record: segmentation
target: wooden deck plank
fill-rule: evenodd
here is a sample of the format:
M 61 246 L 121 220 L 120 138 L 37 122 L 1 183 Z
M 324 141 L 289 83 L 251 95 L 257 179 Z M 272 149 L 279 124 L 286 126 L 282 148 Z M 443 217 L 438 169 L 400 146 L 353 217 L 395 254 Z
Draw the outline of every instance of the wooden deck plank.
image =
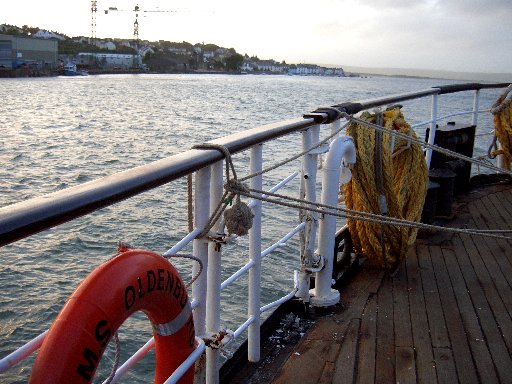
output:
M 440 298 L 449 336 L 457 373 L 461 383 L 469 384 L 474 383 L 478 383 L 478 377 L 464 327 L 461 312 L 466 308 L 459 309 L 454 292 L 454 288 L 450 280 L 441 247 L 436 247 L 430 246 L 430 251 L 431 261 L 435 271 L 435 276 L 440 294 Z M 489 357 L 492 369 L 492 362 Z M 437 366 L 437 358 L 436 360 L 436 368 Z
M 471 241 L 463 242 L 469 253 L 473 266 L 486 298 L 492 311 L 497 324 L 499 326 L 509 353 L 512 353 L 512 319 L 507 309 L 503 298 L 507 294 L 512 294 L 507 283 L 503 281 L 503 277 L 499 268 L 496 263 L 495 259 L 489 254 L 489 250 L 482 241 L 481 237 L 472 236 Z
M 360 331 L 360 335 L 358 355 L 358 365 L 357 378 L 356 382 L 360 384 L 373 384 L 375 381 L 375 364 L 376 344 L 377 330 L 376 332 L 377 322 L 377 296 L 373 295 L 369 300 L 363 313 Z
M 462 272 L 462 268 L 466 267 L 469 262 L 465 257 L 460 263 L 455 250 L 462 247 L 462 241 L 458 238 L 452 239 L 455 249 L 442 249 L 447 269 L 454 291 L 455 296 L 466 334 L 467 338 L 480 379 L 482 383 L 495 383 L 499 382 L 491 355 L 487 347 L 486 340 L 483 331 L 480 326 L 480 321 L 478 315 L 482 308 L 477 309 L 473 304 L 469 288 L 467 285 Z
M 349 326 L 339 354 L 335 364 L 335 369 L 332 383 L 351 384 L 354 382 L 356 374 L 356 368 L 359 333 L 361 323 L 361 319 L 352 319 Z
M 294 372 L 279 375 L 274 382 L 279 383 L 354 383 L 368 384 L 375 383 L 511 383 L 512 365 L 512 242 L 467 235 L 438 235 L 421 238 L 410 252 L 405 264 L 392 276 L 383 276 L 382 272 L 364 268 L 342 292 L 343 309 L 322 319 L 306 335 L 290 358 L 296 363 L 286 363 L 285 368 Z M 451 225 L 465 225 L 485 229 L 510 227 L 512 220 L 512 187 L 496 186 L 486 190 L 481 190 L 461 200 L 456 219 Z
M 418 261 L 420 269 L 426 308 L 428 308 L 427 312 L 431 341 L 433 347 L 449 347 L 450 343 L 444 317 L 433 268 L 430 255 L 430 247 L 422 247 L 418 249 Z
M 408 348 L 413 346 L 413 342 L 410 316 L 409 299 L 407 284 L 407 275 L 406 266 L 402 265 L 393 278 L 393 310 L 395 330 L 395 346 Z
M 393 313 L 393 303 L 392 282 L 391 278 L 387 277 L 383 280 L 382 285 L 378 293 L 377 302 L 378 302 L 377 323 L 376 361 L 376 376 L 379 381 L 391 383 L 395 381 L 395 357 Z
M 417 382 L 416 377 L 416 370 L 414 352 L 414 348 L 410 347 L 396 347 L 395 351 L 396 365 L 396 383 L 405 384 L 412 384 Z
M 500 301 L 495 297 L 488 297 L 484 291 L 490 289 L 488 281 L 482 282 L 482 275 L 486 270 L 482 262 L 478 262 L 479 254 L 470 236 L 461 235 L 463 247 L 459 247 L 455 248 L 457 257 L 474 305 L 490 352 L 500 380 L 506 382 L 510 376 L 510 372 L 512 372 L 512 362 L 506 345 L 501 335 L 488 299 L 496 305 L 494 306 L 499 306 Z M 474 268 L 473 259 L 478 267 Z M 505 309 L 501 302 L 502 310 Z M 495 309 L 498 313 L 500 311 Z
M 508 284 L 507 290 L 510 291 L 512 284 L 512 266 L 510 259 L 507 255 L 508 251 L 512 245 L 512 244 L 503 239 L 497 239 L 486 237 L 485 242 L 490 249 L 502 273 L 504 281 Z M 495 218 L 494 225 L 488 225 L 483 229 L 502 229 L 507 228 L 507 222 L 502 218 L 503 213 L 499 214 L 499 208 L 493 202 L 490 196 L 485 196 L 481 201 L 487 211 Z M 509 302 L 506 304 L 509 314 L 512 313 L 512 307 Z M 512 301 L 512 295 L 508 294 L 509 301 L 511 301 Z M 512 222 L 512 217 L 508 219 Z M 502 205 L 500 210 L 503 210 Z
M 487 257 L 485 258 L 489 273 L 492 277 L 493 282 L 507 312 L 512 322 L 512 266 L 508 259 L 506 250 L 511 248 L 505 240 L 486 237 L 479 240 L 477 246 L 481 252 L 488 252 Z M 490 214 L 489 209 L 495 209 L 488 199 L 484 198 L 478 204 L 474 204 L 476 209 L 487 209 Z M 486 229 L 496 228 L 496 225 L 501 225 L 501 228 L 504 228 L 501 219 L 495 218 L 496 223 L 486 225 L 480 220 L 475 223 L 480 227 Z M 509 343 L 509 350 L 512 344 Z M 484 242 L 485 246 L 480 243 Z
M 454 362 L 453 359 L 451 349 L 447 348 L 434 348 L 434 355 L 438 380 L 439 384 L 450 384 L 457 383 L 458 380 Z M 465 384 L 462 380 L 461 382 Z
M 512 199 L 512 190 L 507 190 L 494 193 L 489 195 L 494 204 L 498 207 L 498 211 L 504 220 L 508 223 L 508 228 L 512 224 L 510 220 L 511 220 L 512 216 L 512 204 L 509 203 Z
M 414 345 L 416 352 L 416 359 L 417 377 L 418 383 L 422 383 L 429 384 L 437 382 L 429 331 L 420 273 L 417 259 L 416 250 L 409 252 L 409 256 L 406 261 L 408 281 L 410 312 Z
M 500 249 L 500 245 L 497 239 L 492 239 L 488 237 L 473 237 L 476 246 L 488 271 L 488 275 L 492 277 L 492 281 L 495 287 L 495 292 L 489 291 L 490 295 L 498 294 L 508 312 L 509 318 L 512 314 L 512 289 L 503 272 L 504 269 L 507 270 L 507 265 L 510 269 L 510 264 L 502 255 L 504 254 L 503 249 Z M 489 229 L 495 229 L 495 225 L 489 225 L 489 216 L 494 216 L 487 208 L 482 201 L 476 201 L 468 207 L 475 223 L 478 228 Z M 488 276 L 484 275 L 483 278 L 488 282 Z M 481 272 L 485 274 L 485 270 Z
M 336 366 L 334 362 L 327 361 L 325 364 L 322 374 L 318 382 L 318 384 L 332 384 L 333 380 L 334 372 L 336 368 Z
M 342 292 L 342 299 L 346 309 L 332 316 L 322 317 L 317 320 L 315 326 L 311 328 L 295 348 L 289 359 L 285 363 L 272 382 L 282 384 L 297 382 L 304 383 L 317 383 L 320 379 L 327 380 L 329 367 L 328 362 L 335 363 L 344 340 L 344 336 L 352 319 L 361 317 L 363 313 L 371 291 L 377 290 L 383 275 L 380 271 L 363 270 L 354 277 L 352 283 Z

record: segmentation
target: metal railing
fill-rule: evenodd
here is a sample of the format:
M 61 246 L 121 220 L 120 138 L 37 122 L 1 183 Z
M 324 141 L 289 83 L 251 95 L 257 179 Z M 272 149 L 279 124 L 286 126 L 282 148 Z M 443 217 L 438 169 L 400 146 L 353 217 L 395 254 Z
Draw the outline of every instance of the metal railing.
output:
M 195 174 L 194 229 L 165 254 L 174 255 L 192 242 L 193 254 L 201 260 L 206 269 L 192 287 L 193 309 L 196 334 L 202 337 L 212 337 L 220 332 L 220 292 L 245 273 L 249 273 L 248 318 L 230 335 L 222 340 L 221 347 L 248 329 L 248 361 L 257 362 L 260 358 L 260 315 L 296 295 L 299 282 L 296 274 L 290 293 L 271 303 L 261 306 L 261 262 L 263 258 L 288 241 L 291 237 L 304 230 L 306 223 L 300 223 L 268 248 L 262 250 L 261 229 L 261 200 L 255 199 L 250 204 L 254 214 L 254 222 L 249 234 L 249 261 L 225 281 L 221 281 L 222 247 L 197 237 L 205 225 L 213 208 L 218 204 L 223 192 L 223 155 L 217 150 L 192 149 L 174 156 L 41 197 L 0 208 L 0 247 L 11 243 L 163 185 L 193 173 Z M 306 114 L 304 118 L 266 125 L 211 141 L 211 143 L 223 146 L 232 154 L 250 150 L 250 174 L 258 173 L 263 169 L 262 148 L 266 142 L 297 132 L 302 132 L 302 149 L 308 150 L 317 144 L 323 124 L 330 124 L 330 132 L 334 132 L 340 125 L 339 112 L 353 114 L 368 109 L 431 96 L 431 119 L 415 126 L 430 124 L 429 144 L 434 142 L 436 125 L 439 119 L 438 112 L 439 95 L 467 91 L 475 91 L 472 111 L 464 113 L 472 114 L 472 123 L 476 126 L 479 110 L 479 91 L 484 88 L 503 88 L 509 84 L 459 84 L 454 86 L 443 86 L 397 95 L 350 103 L 345 103 Z M 306 201 L 318 201 L 316 192 L 318 155 L 329 150 L 321 148 L 310 152 L 303 159 L 301 173 Z M 332 229 L 318 228 L 326 224 L 329 214 L 321 218 L 312 213 L 310 253 L 317 243 L 323 254 L 330 253 L 329 249 L 334 249 Z M 0 361 L 0 372 L 4 372 L 38 349 L 46 336 L 46 331 Z M 331 291 L 332 255 L 328 266 L 317 272 L 317 284 L 318 296 L 329 302 L 337 299 Z M 218 383 L 219 349 L 206 348 L 206 377 L 208 383 Z M 118 369 L 114 381 L 118 380 L 125 372 L 149 352 L 155 343 L 151 339 Z M 191 364 L 197 360 L 205 348 L 203 340 L 198 339 L 196 352 L 166 382 L 176 382 Z M 275 192 L 298 176 L 300 172 L 295 172 L 269 190 Z M 261 191 L 263 178 L 261 174 L 251 179 L 251 188 Z M 211 231 L 215 233 L 223 233 L 222 222 L 217 222 Z M 431 156 L 431 150 L 427 150 L 426 157 L 429 163 Z M 323 185 L 327 182 L 331 175 L 324 178 Z M 194 266 L 193 275 L 198 271 L 198 267 Z M 322 190 L 322 200 L 327 192 Z M 327 240 L 322 247 L 320 242 Z M 451 117 L 459 113 L 442 117 Z

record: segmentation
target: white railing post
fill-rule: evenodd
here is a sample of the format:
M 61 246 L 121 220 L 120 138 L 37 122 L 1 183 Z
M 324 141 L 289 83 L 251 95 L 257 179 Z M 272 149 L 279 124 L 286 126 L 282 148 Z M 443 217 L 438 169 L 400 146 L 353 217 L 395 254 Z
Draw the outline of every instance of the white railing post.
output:
M 208 243 L 206 239 L 202 238 L 193 240 L 193 255 L 201 260 L 203 267 L 202 273 L 192 285 L 192 297 L 200 302 L 195 309 L 193 314 L 194 318 L 195 331 L 197 335 L 204 336 L 206 331 L 206 303 L 205 299 L 206 295 L 207 285 L 208 251 Z M 206 167 L 196 172 L 195 177 L 194 214 L 194 228 L 204 228 L 208 220 L 210 211 L 209 207 L 210 203 L 210 186 L 211 172 L 210 167 Z M 195 276 L 199 271 L 199 265 L 194 263 L 191 275 Z
M 335 134 L 340 128 L 343 120 L 339 119 L 337 120 L 336 120 L 330 124 L 330 128 L 331 134 Z M 341 135 L 341 131 L 338 135 L 338 136 Z M 336 137 L 337 137 L 336 135 L 333 139 Z
M 433 94 L 432 96 L 431 117 L 430 130 L 429 134 L 428 143 L 429 144 L 433 145 L 434 143 L 437 125 L 438 103 L 439 94 Z M 432 156 L 432 148 L 427 148 L 426 154 L 426 158 L 427 168 L 430 169 L 430 165 Z
M 254 317 L 254 321 L 249 325 L 248 332 L 248 361 L 257 363 L 260 359 L 260 317 L 261 295 L 261 220 L 262 204 L 261 200 L 255 199 L 255 203 L 252 209 L 254 215 L 252 227 L 249 231 L 249 257 L 255 263 L 249 272 L 249 283 L 248 314 L 249 318 Z M 250 175 L 262 170 L 262 145 L 257 145 L 251 148 L 250 169 Z M 262 174 L 252 178 L 249 186 L 253 189 L 262 190 Z
M 337 290 L 332 289 L 332 277 L 336 228 L 336 216 L 324 213 L 319 225 L 319 237 L 318 252 L 324 259 L 324 268 L 320 271 L 316 273 L 315 287 L 311 299 L 311 304 L 320 307 L 327 307 L 339 303 L 340 295 Z M 345 158 L 347 164 L 355 162 L 355 149 L 353 141 L 350 137 L 339 137 L 332 141 L 329 152 L 323 167 L 321 203 L 327 205 L 336 206 L 338 202 L 338 197 L 340 181 L 340 174 L 342 159 Z
M 207 335 L 212 335 L 218 333 L 220 329 L 220 312 L 221 272 L 221 245 L 210 241 L 208 248 L 207 294 L 206 305 L 206 331 Z M 222 197 L 223 193 L 223 162 L 219 161 L 212 166 L 210 197 L 210 211 L 214 212 Z M 206 384 L 215 384 L 219 383 L 219 349 L 206 348 Z M 220 232 L 221 219 L 212 226 L 211 232 L 215 234 Z
M 473 102 L 473 108 L 472 125 L 477 126 L 478 122 L 479 101 L 480 90 L 475 90 L 475 92 Z
M 309 285 L 311 270 L 313 266 L 318 225 L 318 212 L 308 211 L 309 205 L 304 207 L 307 216 L 303 218 L 305 225 L 302 238 L 304 243 L 301 246 L 301 253 L 302 263 L 298 281 L 298 290 L 296 296 L 300 298 L 305 304 L 309 304 L 310 300 Z M 302 166 L 301 182 L 304 186 L 304 200 L 313 202 L 317 202 L 316 191 L 318 153 L 314 150 L 303 157 Z M 316 125 L 302 132 L 302 150 L 306 151 L 319 142 L 319 134 L 320 126 Z
M 303 176 L 305 179 L 305 200 L 315 203 L 317 201 L 316 190 L 318 157 L 318 153 L 314 150 L 303 158 Z M 312 126 L 308 131 L 303 132 L 303 151 L 309 149 L 319 142 L 319 137 L 320 125 Z M 318 212 L 308 212 L 311 218 L 311 225 L 308 251 L 312 258 L 315 248 L 318 223 Z

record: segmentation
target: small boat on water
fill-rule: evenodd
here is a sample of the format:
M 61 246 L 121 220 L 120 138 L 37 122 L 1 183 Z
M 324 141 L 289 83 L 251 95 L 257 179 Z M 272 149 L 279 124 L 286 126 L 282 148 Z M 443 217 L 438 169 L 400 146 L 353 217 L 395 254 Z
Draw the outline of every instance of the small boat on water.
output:
M 72 63 L 67 63 L 64 67 L 64 73 L 63 71 L 64 76 L 88 76 L 88 72 L 84 70 L 77 70 L 77 68 L 76 64 Z
M 507 382 L 512 371 L 512 261 L 506 251 L 512 246 L 512 198 L 509 139 L 512 89 L 508 84 L 469 84 L 447 85 L 320 108 L 301 117 L 254 128 L 194 146 L 176 155 L 87 183 L 0 208 L 0 247 L 105 208 L 146 191 L 187 178 L 189 193 L 188 209 L 170 214 L 189 217 L 189 233 L 163 254 L 121 244 L 113 257 L 101 264 L 76 288 L 51 328 L 0 360 L 0 375 L 38 351 L 29 382 L 91 382 L 109 342 L 116 343 L 118 329 L 133 312 L 144 311 L 151 323 L 154 336 L 124 363 L 116 357 L 105 383 L 117 382 L 154 347 L 156 356 L 155 382 L 223 382 L 332 383 L 361 381 L 377 383 L 414 382 L 483 382 Z M 296 253 L 301 257 L 288 294 L 269 303 L 262 303 L 261 269 L 266 257 L 295 238 L 299 237 Z M 262 147 L 284 138 L 300 150 L 286 161 L 301 159 L 301 167 L 270 188 L 263 189 L 265 173 L 284 165 L 263 162 Z M 238 295 L 247 295 L 246 319 L 234 331 L 221 327 L 221 292 L 247 273 L 249 277 Z M 276 241 L 270 245 L 262 243 L 262 204 L 298 211 L 296 226 L 281 233 L 275 227 Z M 489 151 L 490 158 L 498 156 L 498 163 L 472 156 L 479 114 L 494 113 L 496 139 Z M 248 235 L 248 261 L 226 279 L 220 279 L 227 244 Z M 467 111 L 438 116 L 443 95 L 455 95 L 473 92 L 473 104 Z M 431 120 L 414 124 L 403 112 L 401 102 L 431 98 Z M 194 261 L 191 282 L 184 282 L 179 271 L 168 261 L 180 256 Z M 480 110 L 479 92 L 491 89 L 503 94 L 495 106 Z M 477 184 L 471 166 L 490 169 L 491 191 Z M 249 175 L 238 176 L 232 158 L 244 153 Z M 281 192 L 294 179 L 300 182 L 294 194 Z M 233 354 L 228 349 L 246 332 L 248 337 Z M 420 140 L 414 129 L 428 125 L 428 137 Z M 470 120 L 461 124 L 445 120 L 468 115 Z M 336 227 L 339 217 L 347 221 L 341 228 Z M 262 314 L 273 311 L 264 323 Z M 343 286 L 338 282 L 349 279 L 351 284 Z

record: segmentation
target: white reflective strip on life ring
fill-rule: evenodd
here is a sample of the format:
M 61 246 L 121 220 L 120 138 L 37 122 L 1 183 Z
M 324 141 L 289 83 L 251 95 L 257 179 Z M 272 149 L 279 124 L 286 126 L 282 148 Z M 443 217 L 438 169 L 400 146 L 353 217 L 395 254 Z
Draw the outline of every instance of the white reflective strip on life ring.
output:
M 186 323 L 190 317 L 192 311 L 190 302 L 187 298 L 187 303 L 181 312 L 172 320 L 166 323 L 162 324 L 152 324 L 152 329 L 153 327 L 154 332 L 160 336 L 169 336 L 179 331 Z

